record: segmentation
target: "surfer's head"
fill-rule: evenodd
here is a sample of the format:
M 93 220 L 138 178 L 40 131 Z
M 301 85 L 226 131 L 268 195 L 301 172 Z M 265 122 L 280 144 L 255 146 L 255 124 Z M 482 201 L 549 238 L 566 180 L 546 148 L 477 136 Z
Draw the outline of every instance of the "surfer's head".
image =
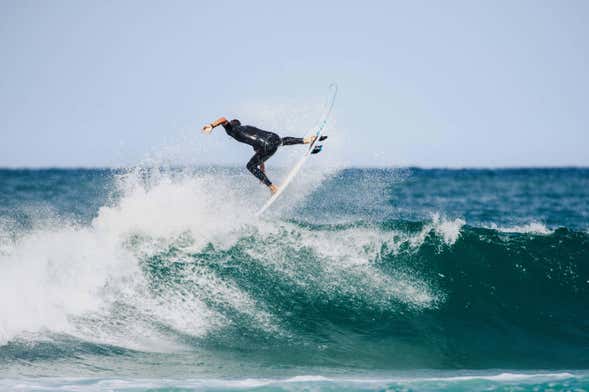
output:
M 241 122 L 237 119 L 232 119 L 230 122 L 231 126 L 240 126 L 241 124 Z

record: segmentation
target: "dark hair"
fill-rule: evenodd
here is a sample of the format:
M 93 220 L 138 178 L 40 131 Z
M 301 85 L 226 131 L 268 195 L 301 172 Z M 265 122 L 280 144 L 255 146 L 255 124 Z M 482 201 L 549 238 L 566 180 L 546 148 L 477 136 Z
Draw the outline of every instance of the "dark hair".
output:
M 238 119 L 234 119 L 230 121 L 230 124 L 233 126 L 240 126 L 241 124 L 241 123 Z

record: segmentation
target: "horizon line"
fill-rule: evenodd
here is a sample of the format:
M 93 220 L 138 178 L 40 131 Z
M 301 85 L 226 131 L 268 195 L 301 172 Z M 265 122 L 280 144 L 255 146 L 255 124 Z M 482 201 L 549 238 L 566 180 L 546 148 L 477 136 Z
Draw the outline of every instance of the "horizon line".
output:
M 410 165 L 388 166 L 353 165 L 349 166 L 325 166 L 326 170 L 335 168 L 342 169 L 395 169 L 442 170 L 501 170 L 536 169 L 589 169 L 589 165 L 548 165 L 544 166 L 540 165 L 488 166 L 428 166 Z M 105 171 L 112 170 L 125 170 L 137 168 L 152 169 L 152 168 L 167 169 L 202 168 L 230 168 L 235 169 L 242 168 L 242 165 L 176 165 L 144 166 L 140 165 L 118 166 L 86 166 L 82 165 L 78 166 L 0 166 L 0 171 L 38 171 L 61 170 L 65 171 L 72 170 L 101 170 Z M 289 167 L 277 166 L 276 169 L 287 169 Z

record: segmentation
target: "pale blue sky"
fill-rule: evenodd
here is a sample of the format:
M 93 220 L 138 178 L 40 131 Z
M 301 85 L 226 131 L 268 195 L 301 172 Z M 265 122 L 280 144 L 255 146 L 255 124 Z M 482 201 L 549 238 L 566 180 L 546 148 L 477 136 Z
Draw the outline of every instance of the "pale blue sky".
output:
M 589 1 L 294 1 L 0 1 L 0 166 L 105 166 L 133 164 L 149 156 L 200 164 L 245 164 L 252 152 L 219 132 L 207 139 L 198 132 L 202 124 L 224 114 L 270 130 L 279 126 L 291 133 L 306 125 L 305 108 L 327 92 L 327 86 L 334 80 L 340 87 L 331 133 L 346 164 L 358 166 L 514 166 L 589 165 Z

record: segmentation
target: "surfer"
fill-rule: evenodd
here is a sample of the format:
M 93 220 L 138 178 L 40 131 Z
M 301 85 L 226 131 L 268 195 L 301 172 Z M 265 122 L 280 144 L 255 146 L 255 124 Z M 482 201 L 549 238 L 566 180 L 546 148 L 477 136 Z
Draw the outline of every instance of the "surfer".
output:
M 288 137 L 281 138 L 278 134 L 262 130 L 252 126 L 244 125 L 237 119 L 229 121 L 226 118 L 222 117 L 213 122 L 204 126 L 201 131 L 209 135 L 215 127 L 222 125 L 228 135 L 234 138 L 239 142 L 251 145 L 254 149 L 255 153 L 246 166 L 250 172 L 270 189 L 272 195 L 279 189 L 267 177 L 265 173 L 265 163 L 277 150 L 280 145 L 311 144 L 316 138 L 316 136 L 309 136 L 304 138 Z M 321 136 L 319 140 L 325 140 L 328 136 Z

